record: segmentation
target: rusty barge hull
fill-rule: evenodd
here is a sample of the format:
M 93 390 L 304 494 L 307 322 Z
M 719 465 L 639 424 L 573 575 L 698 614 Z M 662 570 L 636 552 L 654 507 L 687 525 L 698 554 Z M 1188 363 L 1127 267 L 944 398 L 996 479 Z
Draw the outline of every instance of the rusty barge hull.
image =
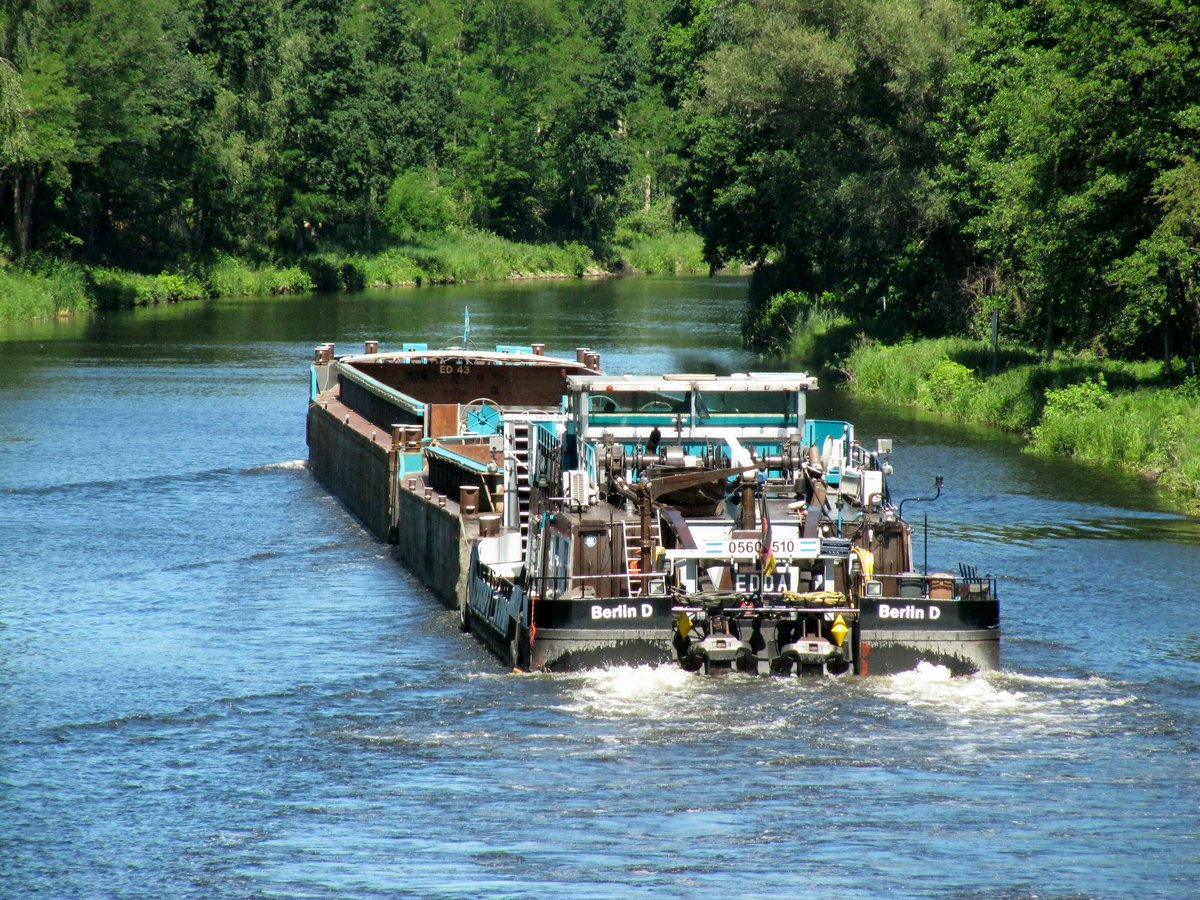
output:
M 466 590 L 466 575 L 472 541 L 478 537 L 479 519 L 459 516 L 458 504 L 431 490 L 428 497 L 423 476 L 418 489 L 406 489 L 400 481 L 407 453 L 404 443 L 392 443 L 390 432 L 384 435 L 347 421 L 344 411 L 314 404 L 308 410 L 307 425 L 310 470 L 315 479 L 344 505 L 375 538 L 392 546 L 395 557 L 448 606 L 458 608 Z
M 306 425 L 309 465 L 312 476 L 379 540 L 393 546 L 393 555 L 447 606 L 460 612 L 464 627 L 468 627 L 510 663 L 515 636 L 476 617 L 474 623 L 466 609 L 473 546 L 481 536 L 519 532 L 522 523 L 520 473 L 509 471 L 493 442 L 455 443 L 465 418 L 501 407 L 526 411 L 530 416 L 552 417 L 560 411 L 564 375 L 592 372 L 599 359 L 589 350 L 580 351 L 576 361 L 545 357 L 540 346 L 492 351 L 416 348 L 380 354 L 376 342 L 368 342 L 364 354 L 334 359 L 332 344 L 316 348 Z M 506 486 L 514 501 L 505 510 Z

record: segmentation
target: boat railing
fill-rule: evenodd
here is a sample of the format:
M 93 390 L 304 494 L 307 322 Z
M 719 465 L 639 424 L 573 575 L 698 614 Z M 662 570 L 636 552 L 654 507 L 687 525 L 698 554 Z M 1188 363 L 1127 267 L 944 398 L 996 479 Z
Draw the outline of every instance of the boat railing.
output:
M 787 617 L 798 615 L 823 615 L 827 613 L 839 614 L 852 620 L 858 616 L 860 611 L 857 607 L 850 605 L 838 607 L 761 604 L 743 607 L 730 607 L 723 610 L 722 615 L 738 614 L 747 616 L 768 615 Z M 673 614 L 686 613 L 690 616 L 710 612 L 704 605 L 684 603 L 671 606 Z
M 908 572 L 896 574 L 876 574 L 865 581 L 861 592 L 864 597 L 871 598 L 879 597 L 894 600 L 966 600 L 997 596 L 997 580 L 995 576 L 978 574 L 972 571 L 965 577 L 961 574 Z
M 533 580 L 534 587 L 541 596 L 576 597 L 581 599 L 604 598 L 633 598 L 651 596 L 664 596 L 666 592 L 663 585 L 661 572 L 624 574 L 614 572 L 588 575 L 549 575 Z M 640 582 L 645 586 L 641 593 L 627 595 L 620 589 L 629 581 Z M 606 591 L 597 590 L 604 582 L 608 583 Z
M 906 600 L 960 600 L 983 599 L 996 596 L 997 580 L 994 576 L 980 576 L 975 580 L 967 581 L 946 573 L 903 573 L 876 576 L 865 583 L 862 596 L 869 599 Z M 605 573 L 589 575 L 566 575 L 548 576 L 538 580 L 539 594 L 560 596 L 578 591 L 581 596 L 588 596 L 586 588 L 594 589 L 602 582 L 609 581 L 613 589 L 626 580 L 625 574 Z M 827 604 L 773 603 L 769 600 L 754 602 L 753 611 L 772 613 L 820 613 L 852 609 L 856 607 L 848 598 L 845 603 Z M 662 584 L 662 572 L 633 572 L 628 574 L 628 580 L 643 583 L 644 589 L 642 596 L 654 594 L 654 579 Z M 676 611 L 694 611 L 703 607 L 685 602 Z M 492 572 L 493 577 L 512 584 L 506 577 Z M 610 590 L 608 596 L 621 596 L 620 590 Z M 873 590 L 871 584 L 880 586 Z
M 544 480 L 548 484 L 554 484 L 557 478 L 558 462 L 558 449 L 561 439 L 552 422 L 532 422 L 533 448 L 531 469 L 529 477 L 532 484 Z
M 497 594 L 506 600 L 510 599 L 515 588 L 515 582 L 510 578 L 498 572 L 482 561 L 476 556 L 474 560 L 477 579 L 487 585 L 493 593 Z

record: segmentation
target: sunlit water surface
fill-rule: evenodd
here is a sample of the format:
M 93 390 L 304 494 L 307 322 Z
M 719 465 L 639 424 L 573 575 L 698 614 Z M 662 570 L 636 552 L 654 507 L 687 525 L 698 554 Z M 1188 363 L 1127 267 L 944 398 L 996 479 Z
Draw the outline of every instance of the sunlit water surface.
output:
M 16 897 L 747 896 L 1194 896 L 1200 881 L 1200 523 L 1168 510 L 1129 476 L 1023 455 L 1016 440 L 822 392 L 811 401 L 814 414 L 855 419 L 861 438 L 894 437 L 897 497 L 929 494 L 934 473 L 947 477 L 942 499 L 906 509 L 927 537 L 930 568 L 953 568 L 960 559 L 1003 575 L 1004 671 L 965 679 L 928 665 L 888 678 L 824 680 L 707 679 L 664 667 L 525 676 L 507 673 L 312 480 L 303 461 L 307 361 L 316 342 L 460 343 L 465 304 L 479 345 L 544 341 L 552 352 L 594 347 L 609 371 L 735 371 L 767 366 L 737 348 L 742 281 L 631 279 L 198 304 L 0 331 L 0 895 Z

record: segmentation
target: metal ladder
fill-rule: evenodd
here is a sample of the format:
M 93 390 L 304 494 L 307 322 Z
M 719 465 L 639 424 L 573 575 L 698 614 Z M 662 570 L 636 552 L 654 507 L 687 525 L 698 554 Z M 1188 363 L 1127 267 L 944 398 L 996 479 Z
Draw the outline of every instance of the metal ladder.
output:
M 506 436 L 509 453 L 514 462 L 515 474 L 515 485 L 506 485 L 506 524 L 519 526 L 522 543 L 522 559 L 527 558 L 528 552 L 530 498 L 531 494 L 530 449 L 530 425 L 526 422 L 511 422 L 507 427 L 508 432 Z M 516 506 L 515 520 L 509 517 L 508 506 L 515 501 Z
M 629 596 L 641 596 L 645 589 L 650 594 L 662 594 L 666 592 L 665 577 L 660 573 L 654 573 L 648 578 L 639 577 L 635 572 L 640 572 L 642 535 L 640 520 L 623 520 L 623 526 L 625 549 L 627 590 Z M 656 548 L 661 546 L 661 529 L 657 516 L 652 519 L 650 530 L 651 545 Z

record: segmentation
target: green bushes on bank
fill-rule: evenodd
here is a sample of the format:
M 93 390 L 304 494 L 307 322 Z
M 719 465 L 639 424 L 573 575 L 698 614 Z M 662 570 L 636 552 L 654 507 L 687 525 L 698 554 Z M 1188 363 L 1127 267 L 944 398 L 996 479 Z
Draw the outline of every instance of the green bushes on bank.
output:
M 699 236 L 691 233 L 676 233 L 663 235 L 643 236 L 632 235 L 616 245 L 616 252 L 627 267 L 635 271 L 646 274 L 691 275 L 708 273 L 709 267 L 703 257 L 703 242 Z
M 1010 350 L 997 362 L 998 374 L 987 379 L 987 390 L 981 390 L 980 374 L 990 369 L 989 351 L 984 343 L 960 338 L 938 338 L 887 346 L 866 340 L 860 341 L 846 360 L 845 367 L 851 374 L 853 391 L 897 404 L 914 405 L 957 418 L 1026 433 L 1037 422 L 1041 409 L 1043 388 L 1039 389 L 1038 382 L 1046 379 L 1047 373 L 1036 365 L 1036 355 Z
M 115 309 L 202 299 L 213 297 L 250 296 L 305 292 L 313 289 L 313 280 L 301 267 L 253 266 L 229 256 L 222 256 L 210 263 L 193 266 L 191 274 L 165 273 L 150 275 L 118 269 L 91 267 L 86 270 L 88 286 L 98 308 Z
M 420 240 L 388 248 L 376 254 L 325 252 L 306 257 L 302 264 L 315 289 L 356 291 L 374 287 L 492 281 L 526 277 L 579 276 L 600 271 L 593 254 L 581 244 L 520 244 L 488 233 L 459 229 L 440 235 L 426 236 Z
M 1069 456 L 1101 464 L 1120 464 L 1158 478 L 1173 494 L 1200 501 L 1200 384 L 1193 379 L 1178 388 L 1152 388 L 1131 392 L 1112 393 L 1103 376 L 1047 393 L 1043 418 L 1032 430 L 1031 447 L 1040 452 Z
M 28 270 L 0 269 L 0 321 L 16 321 L 55 317 L 95 308 L 94 300 L 87 290 L 83 269 L 67 263 L 46 260 L 38 262 Z
M 785 350 L 793 358 L 816 364 L 823 364 L 829 361 L 827 352 L 838 345 L 840 338 L 833 335 L 847 330 L 852 324 L 849 318 L 838 310 L 832 296 L 824 295 L 815 298 L 796 290 L 772 294 L 764 304 L 756 304 L 751 300 L 750 305 L 758 307 L 743 329 L 743 336 L 748 345 L 765 351 L 778 352 Z
M 212 263 L 196 267 L 197 276 L 204 286 L 207 295 L 212 297 L 255 296 L 274 294 L 303 293 L 314 289 L 314 281 L 308 272 L 299 265 L 285 266 L 254 266 L 230 256 L 220 255 Z
M 943 338 L 886 346 L 862 339 L 844 362 L 853 392 L 898 404 L 915 405 L 958 420 L 1000 427 L 1028 435 L 1033 452 L 1072 457 L 1099 464 L 1119 466 L 1155 477 L 1170 493 L 1194 506 L 1200 501 L 1200 383 L 1191 378 L 1181 386 L 1168 385 L 1159 362 L 1128 363 L 1081 356 L 1064 356 L 1049 364 L 1041 364 L 1032 350 L 1007 351 L 996 362 L 997 373 L 991 376 L 991 356 L 986 344 L 965 339 Z
M 42 269 L 0 270 L 0 321 L 41 318 L 88 308 L 116 309 L 213 297 L 251 296 L 319 291 L 359 291 L 370 288 L 504 280 L 516 278 L 575 277 L 604 272 L 592 251 L 582 244 L 521 244 L 484 232 L 455 227 L 442 234 L 428 235 L 372 253 L 331 250 L 308 255 L 291 265 L 255 265 L 228 255 L 192 264 L 186 272 L 150 274 L 61 262 L 47 263 Z M 666 228 L 628 231 L 626 244 L 615 249 L 618 258 L 609 261 L 615 268 L 651 272 L 677 273 L 705 271 L 699 237 Z
M 170 273 L 147 275 L 124 270 L 93 267 L 86 270 L 89 290 L 98 309 L 116 309 L 150 305 L 160 303 L 201 299 L 207 295 L 204 285 L 193 277 Z
M 290 266 L 254 265 L 224 254 L 209 262 L 193 264 L 187 274 L 173 273 L 150 274 L 50 261 L 20 269 L 0 269 L 0 321 L 32 320 L 88 309 L 115 309 L 214 297 L 248 296 L 323 291 L 357 291 L 374 287 L 502 280 L 519 277 L 579 276 L 600 271 L 592 252 L 581 244 L 519 244 L 485 233 L 461 231 L 387 249 L 374 254 L 331 252 L 313 254 Z
M 611 252 L 617 268 L 624 268 L 646 274 L 702 274 L 709 272 L 709 265 L 704 256 L 703 239 L 692 230 L 678 228 L 671 204 L 659 200 L 647 208 L 624 216 L 616 224 Z
M 308 273 L 300 267 L 253 266 L 231 257 L 220 257 L 211 263 L 194 265 L 189 273 L 168 272 L 148 274 L 113 268 L 87 267 L 74 263 L 36 259 L 23 268 L 0 269 L 0 321 L 17 321 L 39 319 L 97 309 L 119 309 L 224 296 L 262 295 L 310 291 L 315 286 Z

